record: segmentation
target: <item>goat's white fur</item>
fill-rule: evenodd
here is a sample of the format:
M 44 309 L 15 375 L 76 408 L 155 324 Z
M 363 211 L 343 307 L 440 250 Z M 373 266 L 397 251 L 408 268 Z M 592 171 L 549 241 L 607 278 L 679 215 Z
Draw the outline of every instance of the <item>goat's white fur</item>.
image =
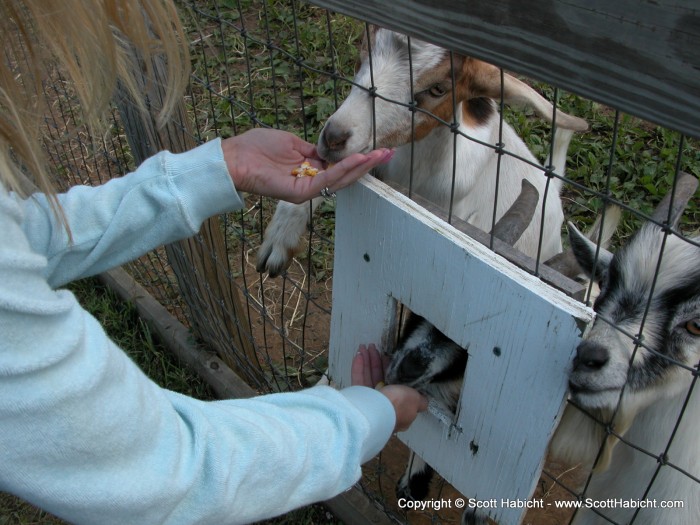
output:
M 652 369 L 653 354 L 641 346 L 635 355 L 632 370 L 629 366 L 634 346 L 630 338 L 598 318 L 585 340 L 604 346 L 609 351 L 609 360 L 598 370 L 578 370 L 575 364 L 571 378 L 577 389 L 572 399 L 602 422 L 608 423 L 619 401 L 614 426 L 615 432 L 636 447 L 656 455 L 664 453 L 686 400 L 687 405 L 667 453 L 670 462 L 696 478 L 700 478 L 700 394 L 695 387 L 691 392 L 692 372 L 673 364 L 659 371 Z M 659 464 L 655 459 L 606 434 L 605 428 L 575 407 L 568 405 L 550 446 L 550 454 L 556 458 L 592 466 L 604 441 L 604 445 L 585 496 L 594 500 L 617 498 L 624 501 L 641 499 Z M 660 303 L 663 293 L 675 287 L 691 286 L 700 276 L 700 249 L 674 236 L 668 238 L 654 288 L 655 294 L 642 333 L 646 347 L 657 349 L 672 348 L 674 359 L 694 368 L 700 360 L 700 337 L 683 329 L 689 319 L 700 323 L 700 296 L 685 298 L 682 303 L 673 305 Z M 668 523 L 687 525 L 700 523 L 700 483 L 669 466 L 662 466 L 646 498 L 660 502 L 666 500 L 683 501 L 684 509 L 645 508 L 641 510 L 633 523 L 641 525 Z M 660 229 L 646 225 L 632 241 L 619 261 L 620 293 L 625 292 L 625 305 L 635 296 L 642 301 L 652 287 L 663 236 Z M 608 301 L 596 308 L 600 314 L 613 317 L 616 326 L 633 335 L 639 332 L 641 315 L 626 316 L 614 313 Z M 617 507 L 601 511 L 609 518 L 620 524 L 631 520 L 634 510 Z M 590 510 L 581 510 L 576 517 L 575 525 L 588 525 L 608 522 Z M 672 319 L 661 321 L 671 311 Z
M 453 214 L 486 232 L 490 230 L 493 218 L 493 208 L 496 192 L 496 173 L 498 157 L 491 149 L 467 140 L 458 140 L 456 162 L 458 167 L 455 180 Z M 419 143 L 414 154 L 414 174 L 413 187 L 415 192 L 447 210 L 449 204 L 452 181 L 450 176 L 435 176 L 435 174 L 452 174 L 453 139 L 451 130 L 440 125 Z M 541 196 L 545 194 L 546 178 L 541 171 L 508 154 L 501 158 L 497 220 L 512 205 L 520 190 L 520 181 L 525 178 L 532 182 Z M 548 192 L 541 257 L 544 261 L 562 250 L 560 230 L 563 220 L 563 213 L 559 196 L 560 182 L 554 178 Z M 405 146 L 397 149 L 393 162 L 386 167 L 386 179 L 408 187 L 407 175 L 410 171 L 410 146 Z M 541 199 L 531 223 L 514 247 L 533 258 L 537 256 L 537 249 L 540 233 Z M 461 131 L 482 142 L 493 144 L 498 142 L 498 116 L 494 115 L 488 125 L 474 129 L 465 129 L 464 123 L 459 126 Z M 509 150 L 533 163 L 537 161 L 511 127 L 504 123 L 503 130 L 503 140 Z M 557 156 L 553 162 L 562 174 L 571 133 L 567 130 L 557 130 L 557 137 L 561 142 L 556 150 Z
M 452 187 L 454 136 L 450 129 L 422 111 L 417 111 L 413 117 L 407 107 L 389 101 L 409 102 L 411 98 L 427 100 L 425 111 L 432 111 L 438 105 L 449 106 L 447 121 L 454 117 L 449 53 L 438 47 L 415 40 L 411 41 L 411 60 L 413 68 L 413 91 L 410 83 L 407 38 L 379 28 L 373 35 L 371 61 L 365 56 L 348 97 L 327 122 L 319 140 L 318 152 L 328 160 L 336 162 L 353 153 L 370 151 L 374 147 L 397 147 L 393 162 L 376 170 L 379 177 L 408 187 L 446 210 L 449 206 Z M 541 204 L 530 226 L 515 246 L 525 254 L 536 257 L 540 229 L 544 235 L 541 256 L 544 261 L 561 250 L 560 232 L 563 216 L 559 195 L 560 182 L 553 177 L 546 192 L 547 177 L 527 147 L 505 121 L 499 137 L 500 119 L 498 112 L 492 109 L 485 118 L 470 113 L 470 100 L 494 99 L 500 96 L 500 74 L 497 68 L 470 58 L 459 57 L 459 64 L 467 64 L 465 76 L 458 87 L 456 119 L 460 133 L 486 144 L 503 143 L 505 150 L 529 161 L 532 165 L 506 154 L 501 157 L 497 220 L 509 208 L 520 192 L 522 178 L 527 178 L 538 190 L 541 203 L 546 195 L 545 226 L 540 228 Z M 486 231 L 492 226 L 498 156 L 492 148 L 458 135 L 457 141 L 453 209 L 455 215 Z M 258 269 L 276 275 L 287 267 L 309 219 L 310 207 L 281 202 L 266 232 L 264 241 L 258 254 Z M 550 103 L 525 84 L 510 76 L 504 75 L 505 101 L 529 106 L 551 121 L 553 108 Z M 582 120 L 556 110 L 557 125 L 552 163 L 558 174 L 563 175 L 567 149 L 573 130 L 584 130 L 588 125 Z M 342 147 L 329 148 L 327 138 L 332 133 L 349 135 Z M 437 84 L 448 91 L 443 98 L 434 100 L 424 93 Z M 412 143 L 412 127 L 420 134 L 428 133 Z M 375 85 L 380 97 L 372 97 L 367 90 Z M 321 200 L 313 199 L 311 213 Z M 474 91 L 472 84 L 484 85 Z

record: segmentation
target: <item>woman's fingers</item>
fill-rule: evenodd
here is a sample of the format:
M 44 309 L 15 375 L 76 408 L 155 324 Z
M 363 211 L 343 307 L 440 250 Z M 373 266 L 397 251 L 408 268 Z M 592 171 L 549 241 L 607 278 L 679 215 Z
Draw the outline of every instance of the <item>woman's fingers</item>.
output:
M 371 386 L 365 382 L 365 370 L 366 354 L 367 350 L 365 345 L 360 345 L 357 353 L 353 359 L 351 367 L 351 385 L 367 386 Z
M 394 151 L 389 149 L 379 149 L 366 154 L 354 154 L 333 165 L 313 178 L 312 188 L 319 192 L 322 188 L 327 188 L 332 192 L 339 190 L 354 182 L 374 167 L 387 162 L 393 157 Z
M 385 361 L 373 343 L 367 346 L 360 345 L 357 353 L 352 362 L 351 371 L 352 385 L 357 385 L 378 388 L 390 401 L 394 408 L 396 415 L 395 431 L 404 431 L 410 426 L 420 412 L 427 410 L 428 400 L 415 389 L 402 385 L 383 385 Z
M 366 386 L 373 388 L 384 381 L 384 362 L 379 352 L 373 343 L 368 346 L 364 345 L 360 345 L 357 353 L 353 360 L 351 368 L 351 384 Z
M 380 355 L 374 344 L 369 344 L 368 351 L 370 364 L 369 371 L 372 385 L 376 387 L 379 383 L 383 383 L 384 379 L 384 368 L 381 356 Z
M 416 418 L 419 413 L 428 409 L 428 400 L 415 389 L 402 385 L 389 385 L 381 389 L 381 393 L 385 395 L 391 402 L 395 409 L 396 415 L 395 432 L 406 431 Z

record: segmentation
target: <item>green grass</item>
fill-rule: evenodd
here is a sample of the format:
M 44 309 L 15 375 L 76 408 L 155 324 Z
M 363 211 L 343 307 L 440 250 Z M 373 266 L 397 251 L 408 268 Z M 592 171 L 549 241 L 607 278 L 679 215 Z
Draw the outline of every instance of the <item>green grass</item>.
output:
M 680 169 L 700 178 L 700 148 L 697 140 L 683 138 L 680 133 L 653 124 L 629 115 L 621 114 L 617 117 L 615 111 L 608 107 L 570 94 L 562 94 L 559 106 L 562 110 L 585 119 L 590 125 L 590 131 L 574 135 L 568 153 L 567 178 L 585 186 L 586 190 L 565 186 L 562 195 L 566 220 L 571 220 L 580 227 L 590 226 L 602 209 L 603 201 L 597 194 L 605 194 L 636 211 L 649 215 L 665 194 L 671 190 L 680 153 Z M 550 129 L 546 123 L 509 109 L 506 115 L 538 159 L 544 161 L 548 153 Z M 696 198 L 690 201 L 681 222 L 682 231 L 689 236 L 700 232 L 700 200 Z M 619 245 L 640 226 L 642 219 L 633 213 L 625 212 L 615 240 Z M 536 88 L 548 98 L 553 99 L 552 87 L 537 84 Z M 617 138 L 611 163 L 612 141 L 616 118 L 617 122 Z
M 356 43 L 362 35 L 363 25 L 346 17 L 335 14 L 329 18 L 324 10 L 306 3 L 258 0 L 224 0 L 220 2 L 199 2 L 195 11 L 183 1 L 184 18 L 193 44 L 194 96 L 193 107 L 207 125 L 202 131 L 205 139 L 236 134 L 257 125 L 293 130 L 311 142 L 315 141 L 323 123 L 330 116 L 349 89 L 349 83 L 332 78 L 333 71 L 351 76 L 358 51 Z M 333 47 L 329 41 L 328 34 L 329 25 L 333 35 Z
M 65 522 L 40 509 L 29 504 L 20 499 L 5 493 L 0 492 L 0 525 L 63 525 Z

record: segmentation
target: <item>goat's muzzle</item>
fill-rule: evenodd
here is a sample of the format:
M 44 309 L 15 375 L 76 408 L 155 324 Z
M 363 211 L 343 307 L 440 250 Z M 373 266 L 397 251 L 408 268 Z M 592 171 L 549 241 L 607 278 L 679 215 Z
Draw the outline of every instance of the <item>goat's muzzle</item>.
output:
M 344 150 L 348 141 L 352 135 L 351 130 L 343 129 L 330 123 L 328 123 L 323 130 L 319 142 L 323 154 L 332 156 Z
M 598 343 L 590 341 L 583 341 L 578 345 L 573 363 L 573 370 L 583 372 L 592 372 L 600 370 L 608 362 L 610 357 L 608 349 L 604 346 Z

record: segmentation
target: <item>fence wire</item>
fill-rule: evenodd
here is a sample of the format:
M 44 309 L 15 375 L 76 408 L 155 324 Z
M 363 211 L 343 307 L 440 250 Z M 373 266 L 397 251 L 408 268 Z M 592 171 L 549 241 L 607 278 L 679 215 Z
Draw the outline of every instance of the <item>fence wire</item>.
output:
M 276 203 L 248 195 L 244 210 L 220 217 L 188 245 L 156 249 L 128 267 L 130 272 L 152 295 L 210 346 L 260 393 L 298 390 L 315 384 L 327 369 L 333 271 L 333 200 L 326 200 L 310 218 L 309 235 L 284 275 L 274 279 L 256 270 L 256 256 Z M 158 146 L 168 148 L 205 142 L 215 137 L 237 135 L 257 126 L 286 129 L 314 143 L 323 124 L 344 100 L 353 85 L 353 73 L 363 36 L 371 30 L 367 24 L 299 1 L 212 0 L 178 1 L 187 30 L 193 63 L 190 87 L 184 101 L 182 118 Z M 643 221 L 649 220 L 658 201 L 672 189 L 680 171 L 700 176 L 700 151 L 695 140 L 544 84 L 528 82 L 565 112 L 585 118 L 591 123 L 591 131 L 573 136 L 565 177 L 539 165 L 544 177 L 563 179 L 561 195 L 565 217 L 585 230 L 611 203 L 623 208 L 623 218 L 612 241 L 613 249 L 624 246 Z M 111 132 L 96 144 L 81 127 L 80 113 L 68 85 L 57 70 L 47 75 L 44 94 L 49 102 L 46 147 L 64 189 L 77 184 L 99 184 L 130 171 L 138 162 L 127 116 L 115 105 Z M 417 511 L 398 508 L 394 488 L 405 466 L 409 451 L 394 439 L 380 457 L 366 466 L 361 486 L 393 521 L 412 523 L 459 523 L 459 511 L 452 509 Z M 582 466 L 548 462 L 534 497 L 547 501 L 583 499 L 591 476 Z M 501 104 L 501 118 L 512 125 L 541 163 L 551 151 L 553 126 Z M 667 450 L 643 450 L 620 434 L 621 445 L 656 460 L 658 467 L 640 498 L 645 497 L 661 470 L 672 469 L 700 484 L 691 465 L 675 464 Z M 698 374 L 697 363 L 688 365 L 659 354 L 652 344 L 639 338 L 643 325 L 634 333 L 624 333 L 620 336 L 685 374 L 693 375 L 690 397 Z M 668 232 L 698 246 L 691 238 L 700 232 L 700 206 L 694 197 L 683 216 L 678 231 Z M 547 506 L 530 511 L 523 523 L 552 524 L 569 523 L 574 511 Z M 440 479 L 432 484 L 430 499 L 455 498 L 460 495 Z M 453 140 L 480 141 L 455 129 L 454 112 L 447 120 L 435 115 L 441 125 L 453 130 Z M 512 155 L 501 140 L 480 145 L 501 156 Z M 177 270 L 198 258 L 206 261 L 184 276 Z M 384 100 L 417 114 L 412 100 Z M 375 99 L 382 99 L 382 86 L 371 86 L 366 92 Z M 450 220 L 454 220 L 452 199 L 443 213 Z M 592 285 L 579 296 L 588 301 L 593 291 Z M 540 274 L 540 258 L 528 270 Z M 599 424 L 614 433 L 607 420 Z M 676 432 L 669 428 L 669 446 Z M 459 167 L 454 163 L 453 180 Z

